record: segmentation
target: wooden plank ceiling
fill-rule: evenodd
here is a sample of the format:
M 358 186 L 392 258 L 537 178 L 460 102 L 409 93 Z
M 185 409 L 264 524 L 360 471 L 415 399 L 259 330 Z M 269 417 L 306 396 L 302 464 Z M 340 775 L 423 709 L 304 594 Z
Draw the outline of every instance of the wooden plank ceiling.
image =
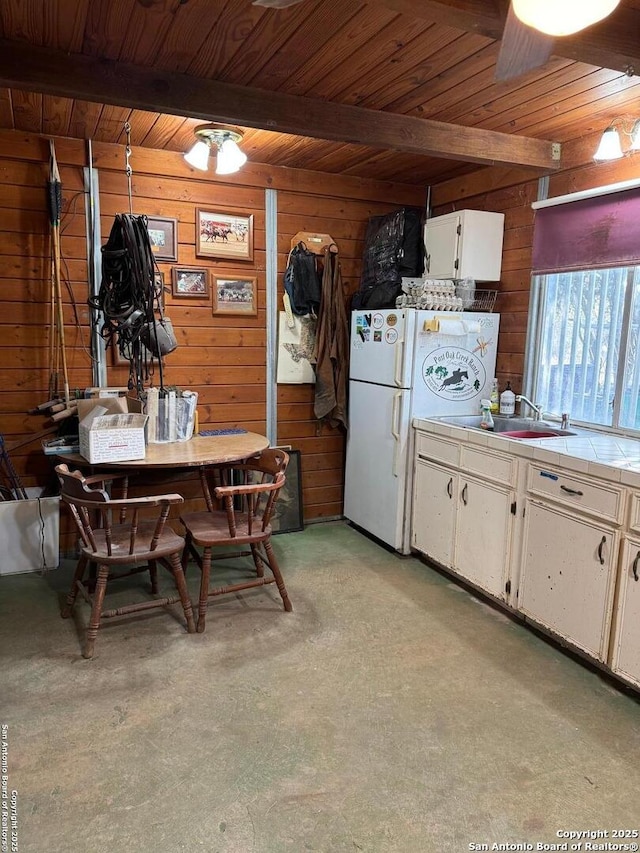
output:
M 230 101 L 247 123 L 242 147 L 254 162 L 428 185 L 477 169 L 477 161 L 491 156 L 492 138 L 469 129 L 563 143 L 600 130 L 615 116 L 640 116 L 640 0 L 626 0 L 609 20 L 572 39 L 557 40 L 553 56 L 544 66 L 513 80 L 493 81 L 505 10 L 497 0 L 307 0 L 281 10 L 252 5 L 250 0 L 2 0 L 0 5 L 0 127 L 112 142 L 123 141 L 123 122 L 132 124 L 132 143 L 153 148 L 186 151 L 202 118 L 175 115 L 178 109 L 152 111 L 134 106 L 149 103 L 149 91 L 157 95 L 154 104 L 171 104 L 162 98 L 180 74 L 193 78 L 193 90 L 212 97 L 218 87 L 228 118 Z M 400 117 L 455 125 L 442 131 L 452 141 L 453 153 L 440 156 L 417 153 L 423 142 L 409 139 L 423 122 L 401 122 Z M 134 98 L 129 92 L 136 86 L 121 85 L 121 95 L 107 77 L 120 66 L 150 77 Z M 310 128 L 308 135 L 276 132 L 268 127 Z M 260 100 L 278 110 L 277 121 L 259 110 Z M 318 121 L 331 126 L 331 139 L 319 138 Z M 17 46 L 23 61 L 1 64 Z M 38 77 L 37 68 L 52 68 Z

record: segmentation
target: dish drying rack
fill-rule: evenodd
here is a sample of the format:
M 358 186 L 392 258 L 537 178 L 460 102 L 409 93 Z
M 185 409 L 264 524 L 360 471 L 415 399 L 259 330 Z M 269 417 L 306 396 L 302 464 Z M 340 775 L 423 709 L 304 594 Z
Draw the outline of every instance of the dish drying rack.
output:
M 490 290 L 476 289 L 470 306 L 462 309 L 466 311 L 481 312 L 490 313 L 494 311 L 495 304 L 498 292 L 497 290 Z

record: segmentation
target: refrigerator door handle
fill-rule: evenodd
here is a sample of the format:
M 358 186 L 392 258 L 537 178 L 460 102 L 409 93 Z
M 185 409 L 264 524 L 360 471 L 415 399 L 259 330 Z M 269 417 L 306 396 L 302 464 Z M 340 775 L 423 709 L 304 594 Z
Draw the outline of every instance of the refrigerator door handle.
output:
M 402 392 L 398 392 L 394 396 L 393 400 L 391 426 L 391 434 L 395 441 L 392 472 L 394 477 L 398 477 L 397 467 L 398 455 L 400 444 L 399 419 L 400 415 L 400 404 L 402 396 Z
M 394 353 L 394 382 L 397 387 L 402 387 L 403 383 L 404 344 L 404 339 L 398 339 Z

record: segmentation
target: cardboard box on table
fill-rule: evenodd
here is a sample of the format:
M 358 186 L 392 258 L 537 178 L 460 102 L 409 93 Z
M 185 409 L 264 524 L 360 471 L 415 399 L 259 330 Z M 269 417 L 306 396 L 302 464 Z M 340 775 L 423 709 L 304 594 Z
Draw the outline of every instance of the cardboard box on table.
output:
M 146 433 L 147 415 L 143 414 L 140 401 L 127 397 L 78 400 L 79 435 L 80 454 L 93 464 L 134 460 L 146 458 Z

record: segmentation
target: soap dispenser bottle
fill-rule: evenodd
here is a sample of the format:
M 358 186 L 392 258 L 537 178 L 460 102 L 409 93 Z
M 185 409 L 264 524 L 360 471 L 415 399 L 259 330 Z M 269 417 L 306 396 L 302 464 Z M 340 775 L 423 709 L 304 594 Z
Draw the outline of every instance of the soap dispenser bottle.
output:
M 490 400 L 481 400 L 481 418 L 480 427 L 487 430 L 494 430 L 494 423 L 491 411 L 491 405 Z
M 511 389 L 510 383 L 508 381 L 506 388 L 500 396 L 500 400 L 499 411 L 500 415 L 510 417 L 514 416 L 515 412 L 515 395 Z

